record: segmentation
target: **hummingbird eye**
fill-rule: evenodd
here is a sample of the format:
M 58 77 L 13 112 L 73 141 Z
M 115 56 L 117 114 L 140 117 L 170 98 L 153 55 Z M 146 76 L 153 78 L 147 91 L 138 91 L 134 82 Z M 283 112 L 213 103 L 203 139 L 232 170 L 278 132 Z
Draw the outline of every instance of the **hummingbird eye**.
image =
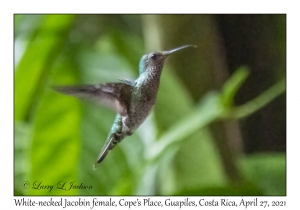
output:
M 151 57 L 152 60 L 156 60 L 157 56 L 156 54 L 152 54 Z

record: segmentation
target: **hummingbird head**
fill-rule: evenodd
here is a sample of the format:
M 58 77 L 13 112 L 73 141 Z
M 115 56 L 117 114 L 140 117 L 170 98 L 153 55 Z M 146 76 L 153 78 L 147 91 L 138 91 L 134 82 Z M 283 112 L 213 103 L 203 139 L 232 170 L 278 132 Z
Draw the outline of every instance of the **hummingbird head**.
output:
M 186 45 L 167 51 L 157 52 L 153 52 L 145 55 L 141 58 L 139 68 L 140 74 L 146 71 L 150 71 L 150 73 L 157 73 L 161 72 L 163 65 L 165 60 L 168 55 L 172 54 L 172 53 L 185 48 L 190 47 L 198 47 L 194 45 Z

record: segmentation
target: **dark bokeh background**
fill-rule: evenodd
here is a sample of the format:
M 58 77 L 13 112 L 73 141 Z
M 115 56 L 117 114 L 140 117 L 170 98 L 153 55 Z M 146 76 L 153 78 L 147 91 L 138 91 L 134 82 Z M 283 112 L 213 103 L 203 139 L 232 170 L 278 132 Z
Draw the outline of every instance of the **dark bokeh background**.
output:
M 224 44 L 226 48 L 227 60 L 230 73 L 239 66 L 245 64 L 250 67 L 251 73 L 244 86 L 240 90 L 236 98 L 236 104 L 242 104 L 256 96 L 272 84 L 279 78 L 285 77 L 286 71 L 286 20 L 285 15 L 238 15 L 238 19 L 233 15 L 222 15 L 218 17 L 218 23 L 224 37 Z M 268 105 L 242 122 L 241 122 L 243 138 L 245 143 L 245 152 L 249 153 L 265 151 L 285 151 L 286 147 L 286 95 L 284 94 Z M 233 27 L 229 27 L 232 23 Z
M 285 164 L 286 136 L 286 100 L 285 87 L 286 65 L 286 14 L 266 15 L 20 15 L 14 15 L 15 27 L 15 78 L 14 85 L 15 113 L 15 195 L 22 195 L 227 195 L 286 195 L 286 169 Z M 193 44 L 199 47 L 186 49 L 174 54 L 167 59 L 162 75 L 160 88 L 155 109 L 147 121 L 131 136 L 127 138 L 116 148 L 100 166 L 99 170 L 93 171 L 92 166 L 105 140 L 114 118 L 114 112 L 88 102 L 82 102 L 73 98 L 55 93 L 50 87 L 55 84 L 93 84 L 117 81 L 118 78 L 136 78 L 138 74 L 138 63 L 143 54 L 150 52 L 170 49 L 187 44 Z M 67 191 L 56 189 L 50 192 L 32 188 L 36 180 L 41 180 L 45 184 L 55 185 L 62 180 L 67 181 L 76 180 L 77 184 L 91 185 L 93 189 L 74 189 Z M 30 189 L 25 189 L 21 186 L 24 180 L 30 180 Z

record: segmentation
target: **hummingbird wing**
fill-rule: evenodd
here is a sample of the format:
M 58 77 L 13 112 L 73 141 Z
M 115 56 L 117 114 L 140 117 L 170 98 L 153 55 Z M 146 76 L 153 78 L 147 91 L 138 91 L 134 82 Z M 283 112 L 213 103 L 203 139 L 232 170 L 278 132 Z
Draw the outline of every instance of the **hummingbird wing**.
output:
M 132 86 L 128 84 L 124 83 L 105 83 L 107 84 L 95 85 L 73 86 L 57 86 L 53 88 L 59 92 L 77 97 L 81 99 L 89 99 L 95 101 L 101 105 L 105 106 L 115 111 L 121 115 L 125 116 L 129 107 L 130 103 L 131 94 Z

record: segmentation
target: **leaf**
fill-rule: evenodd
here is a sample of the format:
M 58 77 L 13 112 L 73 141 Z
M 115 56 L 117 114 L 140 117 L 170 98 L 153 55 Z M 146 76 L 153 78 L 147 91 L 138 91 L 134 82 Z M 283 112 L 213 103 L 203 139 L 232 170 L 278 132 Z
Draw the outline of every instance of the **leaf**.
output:
M 74 99 L 66 98 L 61 100 L 59 95 L 48 89 L 45 84 L 49 81 L 50 73 L 53 69 L 54 65 L 59 57 L 74 19 L 74 15 L 47 15 L 39 16 L 31 15 L 31 20 L 35 18 L 39 20 L 35 22 L 32 27 L 33 29 L 25 33 L 29 41 L 24 53 L 16 69 L 15 76 L 15 116 L 15 121 L 16 127 L 19 122 L 27 121 L 30 132 L 27 143 L 26 155 L 23 156 L 24 166 L 28 166 L 22 181 L 29 180 L 30 189 L 24 190 L 24 194 L 33 195 L 57 195 L 76 194 L 76 190 L 71 191 L 36 189 L 39 183 L 44 186 L 49 185 L 56 187 L 57 183 L 66 179 L 69 181 L 76 179 L 76 160 L 79 152 L 78 133 L 79 119 L 80 105 Z M 21 143 L 16 136 L 15 149 L 17 152 Z M 71 68 L 70 65 L 62 66 L 61 72 L 66 72 Z M 16 156 L 17 166 L 21 163 L 20 158 Z M 77 77 L 69 77 L 71 81 L 75 81 Z M 24 35 L 21 30 L 19 32 L 20 37 Z M 17 168 L 14 175 L 18 174 Z M 60 125 L 67 125 L 67 128 Z M 17 187 L 16 192 L 20 192 Z
M 249 71 L 247 67 L 242 67 L 238 69 L 237 69 L 234 74 L 230 77 L 226 83 L 224 84 L 221 97 L 221 101 L 224 107 L 228 108 L 232 106 L 234 98 L 239 88 L 243 83 L 249 74 Z
M 30 155 L 31 168 L 30 179 L 31 187 L 28 194 L 31 195 L 77 195 L 77 189 L 68 190 L 72 181 L 79 185 L 77 174 L 79 154 L 81 142 L 80 141 L 80 125 L 82 108 L 80 103 L 77 99 L 57 93 L 48 88 L 42 96 L 33 123 L 33 133 L 31 150 Z M 56 70 L 62 72 L 72 69 L 72 65 L 62 62 Z M 51 185 L 55 187 L 51 190 L 43 190 L 33 189 L 39 185 Z M 68 76 L 70 81 L 75 81 L 78 79 L 76 75 L 69 74 Z M 64 188 L 67 190 L 57 189 L 57 187 L 59 182 L 63 183 L 66 182 Z M 65 74 L 54 74 L 56 80 L 60 80 L 59 76 L 65 77 Z M 91 185 L 91 183 L 85 182 L 86 185 Z
M 254 183 L 263 191 L 265 195 L 272 196 L 286 196 L 286 155 L 281 153 L 276 154 L 276 153 L 271 154 L 265 153 L 257 154 L 246 156 L 239 161 L 240 166 L 245 177 L 246 178 L 253 183 Z
M 36 102 L 37 96 L 41 94 L 41 89 L 46 78 L 47 77 L 52 65 L 59 54 L 68 33 L 74 17 L 71 15 L 45 15 L 39 26 L 33 34 L 22 58 L 16 69 L 15 78 L 15 87 L 14 98 L 15 102 L 14 113 L 15 120 L 21 121 L 27 118 L 34 107 Z
M 183 140 L 190 135 L 201 128 L 207 125 L 218 117 L 222 110 L 219 106 L 219 94 L 211 93 L 203 99 L 203 102 L 193 111 L 189 115 L 183 119 L 179 121 L 168 130 L 162 136 L 158 141 L 150 150 L 148 156 L 151 159 L 155 159 L 159 157 L 163 153 L 166 148 L 179 141 Z
M 63 98 L 57 94 L 48 92 L 46 94 L 42 104 L 39 109 L 34 124 L 35 133 L 34 133 L 31 151 L 31 172 L 30 183 L 42 181 L 42 184 L 47 185 L 53 185 L 56 187 L 60 181 L 69 181 L 67 182 L 77 181 L 77 166 L 80 142 L 78 130 L 79 130 L 80 116 L 77 112 L 80 112 L 80 103 L 74 99 L 67 97 Z M 31 189 L 29 192 L 30 195 L 73 195 L 77 194 L 76 190 L 67 191 L 55 189 L 50 191 Z
M 250 115 L 262 108 L 270 102 L 280 95 L 285 92 L 286 86 L 285 77 L 278 82 L 255 98 L 251 100 L 240 106 L 234 107 L 230 110 L 226 110 L 222 115 L 223 118 L 242 118 Z
M 25 123 L 15 123 L 14 126 L 14 146 L 15 144 L 14 151 L 14 195 L 24 195 L 26 194 L 26 190 L 23 185 L 28 179 L 27 174 L 28 176 L 29 167 L 28 154 L 28 150 L 30 146 L 30 133 L 31 129 L 30 125 L 29 125 Z

